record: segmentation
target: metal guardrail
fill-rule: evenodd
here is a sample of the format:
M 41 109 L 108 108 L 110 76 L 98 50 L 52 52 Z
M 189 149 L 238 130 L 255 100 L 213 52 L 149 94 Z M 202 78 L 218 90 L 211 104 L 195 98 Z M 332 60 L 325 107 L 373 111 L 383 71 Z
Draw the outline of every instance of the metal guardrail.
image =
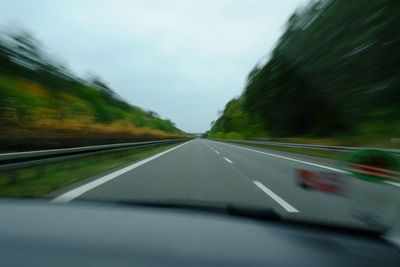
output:
M 169 144 L 181 142 L 188 140 L 189 139 L 170 139 L 166 140 L 148 141 L 142 142 L 122 143 L 101 145 L 77 147 L 57 149 L 41 150 L 36 151 L 18 152 L 6 153 L 0 154 L 0 170 L 7 170 L 25 167 L 35 165 L 56 162 L 84 157 L 97 154 L 113 152 L 158 145 L 165 144 Z
M 378 149 L 394 153 L 400 153 L 400 150 L 392 149 L 385 149 L 373 147 L 349 147 L 339 146 L 317 145 L 304 144 L 288 143 L 274 142 L 268 141 L 246 140 L 223 139 L 222 139 L 214 139 L 217 141 L 225 141 L 229 142 L 242 143 L 270 145 L 275 146 L 292 147 L 309 149 L 322 150 L 339 151 L 337 152 L 346 151 L 350 151 L 368 149 Z

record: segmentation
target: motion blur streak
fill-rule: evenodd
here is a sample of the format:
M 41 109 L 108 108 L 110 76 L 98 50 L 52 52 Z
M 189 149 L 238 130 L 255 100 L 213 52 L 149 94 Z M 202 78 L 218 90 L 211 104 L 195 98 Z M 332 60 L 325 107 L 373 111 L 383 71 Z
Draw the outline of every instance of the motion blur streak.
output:
M 264 65 L 258 64 L 249 72 L 243 94 L 239 97 L 231 100 L 226 106 L 221 117 L 212 124 L 209 136 L 216 138 L 246 138 L 267 137 L 284 140 L 290 138 L 305 139 L 310 142 L 342 145 L 370 145 L 393 146 L 392 141 L 398 140 L 400 129 L 400 75 L 399 71 L 400 67 L 400 9 L 399 2 L 394 0 L 349 1 L 345 0 L 311 1 L 306 7 L 295 12 L 287 22 L 286 30 L 277 43 L 268 62 Z
M 245 204 L 270 208 L 286 218 L 330 223 L 378 230 L 399 229 L 400 90 L 400 0 L 313 0 L 295 11 L 288 19 L 278 40 L 260 29 L 279 26 L 279 21 L 269 14 L 276 11 L 271 1 L 218 1 L 218 7 L 194 1 L 155 1 L 141 10 L 141 15 L 149 25 L 128 23 L 132 9 L 120 3 L 116 8 L 100 12 L 106 5 L 101 1 L 67 5 L 84 15 L 85 20 L 76 19 L 75 25 L 102 34 L 102 48 L 92 39 L 88 57 L 84 55 L 75 66 L 87 64 L 94 55 L 100 59 L 88 66 L 107 66 L 113 85 L 118 79 L 129 88 L 117 92 L 127 92 L 132 85 L 131 95 L 119 96 L 101 76 L 92 74 L 83 78 L 76 75 L 43 49 L 43 45 L 27 30 L 19 30 L 12 25 L 0 33 L 0 197 L 49 197 L 63 203 L 71 200 L 132 201 L 148 200 L 188 202 L 192 200 L 228 204 Z M 29 158 L 35 165 L 21 165 L 25 159 L 4 157 L 3 152 L 11 152 L 155 140 L 174 139 L 172 144 L 128 147 L 80 154 L 69 149 L 56 162 L 41 155 Z M 154 112 L 130 104 L 121 97 L 136 98 L 156 109 L 164 105 L 175 112 L 177 121 L 188 121 L 199 129 L 208 112 L 216 112 L 212 103 L 218 100 L 221 106 L 242 88 L 242 93 L 227 103 L 207 132 L 187 133 L 176 127 L 175 123 Z M 82 45 L 79 33 L 60 34 L 61 42 Z M 69 22 L 79 16 L 69 8 L 59 8 Z M 127 20 L 116 20 L 117 24 L 100 22 L 114 22 L 111 15 L 119 16 L 122 10 L 129 15 Z M 238 54 L 250 58 L 254 68 L 237 58 Z M 125 29 L 132 26 L 140 28 L 140 35 Z M 70 49 L 61 53 L 75 61 Z M 46 26 L 34 29 L 39 35 L 46 31 Z M 272 38 L 276 43 L 272 50 L 267 44 Z M 43 16 L 49 25 L 55 21 Z M 135 1 L 135 5 L 140 6 L 146 1 Z M 180 146 L 176 141 L 182 142 L 195 139 Z M 200 101 L 203 93 L 208 103 Z M 116 52 L 115 45 L 121 46 L 121 51 Z M 62 32 L 58 24 L 52 28 Z M 229 92 L 221 99 L 220 92 Z M 47 13 L 39 7 L 35 11 Z M 213 64 L 227 67 L 213 68 Z M 5 165 L 15 166 L 6 170 Z M 238 77 L 245 83 L 237 83 Z
M 164 120 L 156 113 L 152 111 L 146 111 L 127 103 L 118 96 L 112 90 L 100 77 L 92 75 L 85 80 L 75 76 L 67 69 L 44 52 L 41 48 L 39 41 L 26 31 L 11 31 L 0 34 L 0 150 L 24 150 L 112 143 L 172 138 L 178 138 L 184 136 L 183 132 L 175 127 L 174 123 L 169 120 Z

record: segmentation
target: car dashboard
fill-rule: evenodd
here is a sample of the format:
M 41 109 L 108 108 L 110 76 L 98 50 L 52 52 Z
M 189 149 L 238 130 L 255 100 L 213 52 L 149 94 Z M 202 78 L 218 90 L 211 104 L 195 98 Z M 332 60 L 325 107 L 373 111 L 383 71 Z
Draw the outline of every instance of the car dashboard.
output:
M 0 250 L 2 266 L 400 266 L 400 252 L 396 247 L 378 236 L 343 233 L 336 230 L 317 230 L 312 227 L 294 226 L 272 220 L 256 220 L 244 217 L 234 217 L 205 212 L 145 207 L 133 207 L 87 203 L 54 204 L 42 201 L 0 201 Z

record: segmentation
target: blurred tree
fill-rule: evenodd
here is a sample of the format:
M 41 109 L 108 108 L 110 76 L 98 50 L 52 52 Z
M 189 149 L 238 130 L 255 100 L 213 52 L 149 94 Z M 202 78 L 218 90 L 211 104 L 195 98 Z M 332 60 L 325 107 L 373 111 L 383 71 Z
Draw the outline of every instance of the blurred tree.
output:
M 105 125 L 116 123 L 122 124 L 129 128 L 136 129 L 140 132 L 140 127 L 149 132 L 153 128 L 153 134 L 167 133 L 183 133 L 169 120 L 163 120 L 155 113 L 151 114 L 135 106 L 131 105 L 118 96 L 102 78 L 97 75 L 91 76 L 88 82 L 75 76 L 62 64 L 44 52 L 40 43 L 28 31 L 19 30 L 0 34 L 0 122 L 2 126 L 0 131 L 11 128 L 15 130 L 29 126 L 27 122 L 31 120 L 44 121 L 48 124 L 58 125 L 60 121 L 68 120 L 78 125 L 83 125 L 79 120 Z
M 399 105 L 400 97 L 400 2 L 395 0 L 371 0 L 367 2 L 362 0 L 326 0 L 324 1 L 312 1 L 304 8 L 295 12 L 288 20 L 286 30 L 279 40 L 268 62 L 263 66 L 256 65 L 249 73 L 247 83 L 242 97 L 244 109 L 252 115 L 260 118 L 270 134 L 276 136 L 318 135 L 323 136 L 337 134 L 352 135 L 389 133 L 394 136 L 399 135 L 400 111 Z M 231 119 L 225 110 L 215 127 L 229 128 Z M 386 123 L 385 127 L 379 126 L 382 121 Z

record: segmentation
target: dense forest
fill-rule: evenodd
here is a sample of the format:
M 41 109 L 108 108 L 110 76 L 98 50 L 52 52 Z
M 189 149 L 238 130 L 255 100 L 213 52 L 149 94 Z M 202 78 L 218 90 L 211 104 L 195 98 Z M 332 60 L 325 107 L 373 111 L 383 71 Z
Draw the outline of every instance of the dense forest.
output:
M 59 147 L 145 140 L 182 137 L 183 133 L 171 121 L 161 119 L 157 113 L 145 110 L 129 104 L 117 95 L 113 91 L 102 79 L 94 75 L 86 79 L 79 78 L 51 57 L 42 49 L 39 41 L 26 31 L 2 32 L 0 38 L 0 150 L 21 150 L 50 147 Z
M 263 65 L 256 65 L 250 72 L 242 95 L 227 104 L 223 113 L 212 125 L 208 136 L 218 138 L 295 137 L 304 136 L 316 138 L 321 137 L 375 137 L 384 138 L 399 137 L 400 130 L 400 2 L 396 0 L 326 0 L 324 1 L 312 1 L 305 7 L 296 11 L 288 20 L 285 31 L 277 43 L 267 63 Z

